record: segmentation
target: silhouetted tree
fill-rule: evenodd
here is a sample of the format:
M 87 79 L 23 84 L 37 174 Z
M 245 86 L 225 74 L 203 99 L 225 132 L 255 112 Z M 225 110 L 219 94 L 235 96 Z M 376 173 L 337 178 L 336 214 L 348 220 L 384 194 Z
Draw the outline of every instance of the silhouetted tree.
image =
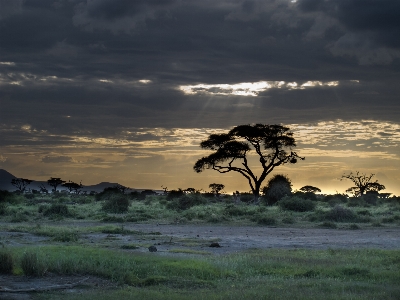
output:
M 307 185 L 299 189 L 301 191 L 305 193 L 315 193 L 320 192 L 322 191 L 318 188 L 313 186 Z
M 43 193 L 48 194 L 48 190 L 47 189 L 44 185 L 45 184 L 40 184 L 39 189 L 40 187 L 40 193 Z
M 262 191 L 265 196 L 266 196 L 268 205 L 272 205 L 276 203 L 276 202 L 280 200 L 285 196 L 291 195 L 292 189 L 292 184 L 290 180 L 287 176 L 279 174 L 276 174 L 270 179 L 265 187 L 263 187 Z
M 296 163 L 298 159 L 305 160 L 291 149 L 296 146 L 295 140 L 292 133 L 289 128 L 279 125 L 272 125 L 256 124 L 254 125 L 244 125 L 236 126 L 226 134 L 213 134 L 209 136 L 207 140 L 201 142 L 201 148 L 214 151 L 213 153 L 198 160 L 194 166 L 194 170 L 199 173 L 206 169 L 213 169 L 220 173 L 237 172 L 246 178 L 251 188 L 255 202 L 258 202 L 261 184 L 274 169 L 274 168 L 287 163 Z M 253 149 L 258 156 L 262 169 L 261 175 L 257 176 L 253 171 L 249 164 L 248 155 Z
M 385 189 L 385 186 L 381 184 L 380 185 L 376 179 L 374 182 L 371 181 L 373 176 L 375 176 L 375 174 L 371 174 L 367 176 L 366 174 L 361 174 L 357 170 L 355 174 L 351 172 L 347 174 L 342 175 L 341 180 L 344 179 L 350 179 L 355 185 L 354 187 L 350 187 L 350 188 L 346 190 L 346 192 L 354 194 L 356 196 L 361 196 L 365 194 L 366 192 L 370 191 L 374 191 L 378 192 L 381 190 Z
M 64 181 L 59 178 L 55 178 L 51 177 L 47 182 L 52 188 L 53 186 L 53 192 L 57 192 L 57 187 L 62 184 L 66 182 Z
M 113 187 L 117 189 L 123 194 L 125 194 L 125 190 L 126 191 L 131 189 L 128 187 L 123 186 L 123 185 L 118 184 Z
M 19 192 L 23 193 L 28 185 L 33 181 L 28 179 L 22 178 L 16 178 L 11 180 L 11 184 L 16 187 Z
M 70 194 L 73 190 L 75 193 L 75 194 L 79 194 L 81 188 L 82 190 L 83 186 L 80 182 L 79 184 L 71 181 L 65 182 L 67 183 L 62 184 L 62 186 L 67 188 Z
M 222 184 L 213 183 L 209 185 L 209 188 L 211 188 L 211 193 L 212 193 L 217 197 L 219 197 L 220 193 L 220 192 L 226 187 Z

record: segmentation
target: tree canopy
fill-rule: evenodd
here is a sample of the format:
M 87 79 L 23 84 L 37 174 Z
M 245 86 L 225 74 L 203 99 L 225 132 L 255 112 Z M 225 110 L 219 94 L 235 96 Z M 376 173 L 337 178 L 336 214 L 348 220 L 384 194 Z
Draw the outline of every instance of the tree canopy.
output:
M 381 190 L 385 189 L 385 185 L 379 184 L 377 180 L 373 181 L 372 180 L 373 176 L 375 176 L 375 174 L 365 175 L 367 174 L 362 174 L 358 171 L 357 170 L 355 174 L 351 172 L 348 174 L 344 174 L 341 179 L 349 179 L 353 182 L 355 186 L 347 189 L 346 192 L 354 194 L 356 196 L 361 196 L 365 194 L 366 192 L 370 191 L 374 191 L 378 192 Z
M 16 187 L 19 192 L 23 193 L 28 185 L 33 181 L 28 179 L 22 178 L 16 178 L 11 180 L 11 184 Z
M 308 193 L 313 193 L 322 192 L 320 191 L 322 190 L 317 187 L 316 187 L 309 185 L 305 185 L 307 186 L 304 186 L 299 189 L 301 192 Z
M 221 134 L 211 134 L 208 139 L 200 143 L 201 148 L 214 151 L 210 155 L 203 157 L 194 164 L 194 169 L 198 174 L 206 169 L 212 169 L 220 173 L 237 172 L 246 178 L 249 184 L 256 201 L 258 200 L 261 184 L 274 168 L 287 163 L 297 163 L 298 159 L 304 160 L 304 158 L 299 156 L 292 150 L 296 145 L 293 134 L 288 127 L 277 125 L 254 124 L 256 125 L 240 125 L 233 128 L 227 133 Z M 257 156 L 262 168 L 261 174 L 257 175 L 253 172 L 254 167 L 249 165 L 249 155 L 255 152 Z

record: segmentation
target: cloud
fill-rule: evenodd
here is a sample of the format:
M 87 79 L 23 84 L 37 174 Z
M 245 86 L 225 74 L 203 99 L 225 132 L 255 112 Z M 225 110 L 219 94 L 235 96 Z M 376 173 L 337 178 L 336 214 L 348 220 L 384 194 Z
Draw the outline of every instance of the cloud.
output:
M 302 90 L 315 87 L 334 87 L 339 85 L 338 81 L 325 82 L 317 81 L 307 81 L 300 84 L 296 82 L 274 81 L 261 81 L 259 82 L 251 82 L 232 84 L 201 84 L 184 86 L 180 86 L 179 90 L 188 95 L 203 93 L 215 95 L 228 95 L 247 96 L 251 96 L 255 97 L 259 95 L 259 93 L 272 89 L 277 89 L 294 90 L 298 89 Z
M 118 1 L 110 0 L 91 0 L 84 3 L 80 3 L 76 8 L 76 12 L 73 18 L 74 25 L 84 28 L 86 30 L 90 31 L 97 29 L 109 30 L 115 34 L 121 32 L 130 33 L 139 27 L 145 26 L 146 20 L 155 18 L 157 14 L 162 12 L 164 8 L 175 2 L 175 0 L 137 0 L 133 1 L 129 0 L 122 0 Z
M 44 156 L 41 161 L 45 163 L 68 163 L 72 162 L 72 158 L 68 156 Z
M 7 17 L 11 16 L 15 14 L 18 14 L 22 12 L 22 7 L 24 0 L 0 0 L 0 20 Z

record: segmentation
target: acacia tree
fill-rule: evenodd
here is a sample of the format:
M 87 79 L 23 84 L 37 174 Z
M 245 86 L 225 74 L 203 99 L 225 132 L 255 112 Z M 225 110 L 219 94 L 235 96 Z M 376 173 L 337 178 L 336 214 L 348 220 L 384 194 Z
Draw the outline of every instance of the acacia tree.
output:
M 299 189 L 301 192 L 308 193 L 314 193 L 321 192 L 321 189 L 318 188 L 313 186 L 307 185 L 305 186 L 304 186 Z
M 76 193 L 74 194 L 79 194 L 81 188 L 82 190 L 83 186 L 80 182 L 79 184 L 71 181 L 69 179 L 69 181 L 61 185 L 69 190 L 69 193 L 72 193 L 73 190 Z
M 53 186 L 53 191 L 54 193 L 57 192 L 57 187 L 60 185 L 64 184 L 66 182 L 60 179 L 62 178 L 55 178 L 51 177 L 47 182 L 52 188 Z
M 16 187 L 19 192 L 23 193 L 28 185 L 33 181 L 28 179 L 22 178 L 15 178 L 11 180 L 11 184 Z
M 376 179 L 374 182 L 371 181 L 374 175 L 376 174 L 372 174 L 368 175 L 359 173 L 357 170 L 355 174 L 351 172 L 347 174 L 342 175 L 341 180 L 344 179 L 350 179 L 355 185 L 355 187 L 351 187 L 345 191 L 353 194 L 356 196 L 361 196 L 365 193 L 369 191 L 374 191 L 378 192 L 381 190 L 385 189 L 385 186 L 381 184 L 380 185 Z
M 296 163 L 298 159 L 305 160 L 291 149 L 296 146 L 295 140 L 292 133 L 289 128 L 279 125 L 272 125 L 256 124 L 254 125 L 240 125 L 233 128 L 226 134 L 211 134 L 208 139 L 200 143 L 201 148 L 215 151 L 209 155 L 198 160 L 194 166 L 194 170 L 199 173 L 206 169 L 213 169 L 220 173 L 237 172 L 246 178 L 254 196 L 254 201 L 257 202 L 259 197 L 261 184 L 274 168 L 287 163 Z M 249 164 L 249 155 L 254 151 L 258 158 L 262 168 L 261 174 L 257 176 L 253 171 Z
M 221 184 L 213 183 L 209 185 L 209 188 L 211 188 L 211 193 L 212 193 L 217 197 L 219 197 L 220 193 L 225 187 L 225 185 Z

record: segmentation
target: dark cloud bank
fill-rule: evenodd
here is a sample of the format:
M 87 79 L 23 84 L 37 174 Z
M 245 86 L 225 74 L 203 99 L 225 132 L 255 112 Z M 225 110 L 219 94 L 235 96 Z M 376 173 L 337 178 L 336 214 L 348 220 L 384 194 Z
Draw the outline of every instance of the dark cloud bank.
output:
M 134 1 L 118 0 L 0 0 L 0 124 L 13 127 L 29 124 L 33 130 L 46 130 L 60 134 L 78 134 L 82 132 L 95 136 L 110 136 L 131 127 L 226 127 L 242 123 L 309 122 L 338 119 L 367 119 L 399 121 L 400 19 L 400 2 L 396 0 L 298 0 L 252 1 L 227 0 L 219 1 L 141 0 Z M 336 87 L 322 86 L 304 89 L 271 89 L 259 92 L 257 97 L 203 93 L 188 95 L 179 90 L 179 86 L 205 84 L 232 84 L 260 81 L 276 81 L 295 82 L 300 85 L 308 81 L 340 82 Z M 44 162 L 70 158 L 61 156 L 44 158 Z

